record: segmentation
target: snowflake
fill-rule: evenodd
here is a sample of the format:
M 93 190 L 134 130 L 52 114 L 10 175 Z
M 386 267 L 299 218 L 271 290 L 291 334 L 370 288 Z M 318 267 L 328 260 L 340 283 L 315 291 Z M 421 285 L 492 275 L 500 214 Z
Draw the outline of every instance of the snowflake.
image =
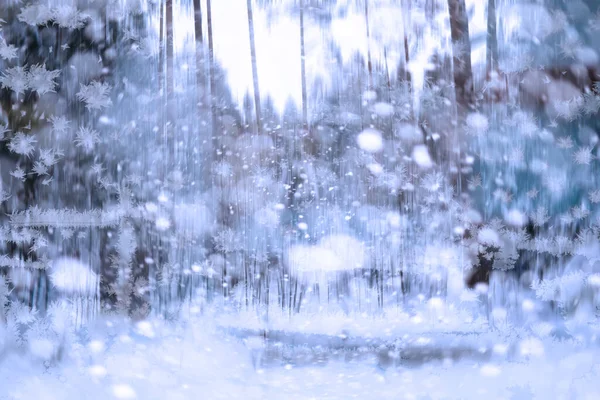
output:
M 77 133 L 74 142 L 77 147 L 82 147 L 86 152 L 90 152 L 93 150 L 94 146 L 99 140 L 99 136 L 98 132 L 91 128 L 87 127 L 81 127 Z
M 29 87 L 29 83 L 28 74 L 23 67 L 15 66 L 17 67 L 8 68 L 3 74 L 0 78 L 0 85 L 13 91 L 17 94 L 23 94 Z
M 17 48 L 12 45 L 8 45 L 4 39 L 0 39 L 0 58 L 9 61 L 15 58 L 18 58 L 17 53 Z
M 62 155 L 63 154 L 59 151 L 54 149 L 40 149 L 39 161 L 44 165 L 48 167 L 53 166 L 51 165 L 57 164 L 56 163 Z
M 437 192 L 441 187 L 443 179 L 443 175 L 439 173 L 432 173 L 428 174 L 423 178 L 421 182 L 421 186 L 425 189 L 430 192 Z
M 527 197 L 530 199 L 534 199 L 538 196 L 539 192 L 535 187 L 527 192 Z
M 47 6 L 39 4 L 41 5 L 32 5 L 22 8 L 21 12 L 18 16 L 19 21 L 26 23 L 33 26 L 46 25 L 49 21 L 53 19 L 53 11 Z
M 557 146 L 560 148 L 565 149 L 569 149 L 573 147 L 574 145 L 572 138 L 570 136 L 568 137 L 562 137 L 557 140 Z
M 595 204 L 600 203 L 600 189 L 597 189 L 597 190 L 589 192 L 589 199 L 591 203 Z
M 590 213 L 589 209 L 588 211 L 584 206 L 577 206 L 572 208 L 571 209 L 571 213 L 573 217 L 573 218 L 577 220 L 586 218 Z
M 594 157 L 592 153 L 592 147 L 590 146 L 580 147 L 573 155 L 575 163 L 581 165 L 589 165 Z
M 14 178 L 23 182 L 24 182 L 26 177 L 26 173 L 22 170 L 20 166 L 18 166 L 15 170 L 10 173 L 10 175 L 14 177 Z
M 43 163 L 39 161 L 36 161 L 32 169 L 32 172 L 40 176 L 49 174 L 48 173 L 48 166 Z
M 103 170 L 102 164 L 98 163 L 96 163 L 91 166 L 90 171 L 92 174 L 99 175 L 103 172 L 104 168 Z
M 82 83 L 80 90 L 77 94 L 77 98 L 85 103 L 86 103 L 86 108 L 90 110 L 95 109 L 99 110 L 108 106 L 112 105 L 112 102 L 108 96 L 108 94 L 111 88 L 107 83 L 102 83 L 97 81 L 93 81 L 88 85 L 83 85 Z
M 587 115 L 595 115 L 600 109 L 600 97 L 595 93 L 585 93 L 583 96 L 584 101 L 583 108 L 583 112 Z
M 7 192 L 3 191 L 5 190 L 0 189 L 0 204 L 10 199 L 11 195 Z
M 44 65 L 35 65 L 30 67 L 28 75 L 29 88 L 37 92 L 40 96 L 48 92 L 54 92 L 57 84 L 54 80 L 61 74 L 59 70 L 48 71 Z
M 55 133 L 64 133 L 68 130 L 70 122 L 63 116 L 54 116 L 50 118 L 50 121 L 52 125 L 52 131 Z
M 482 187 L 482 179 L 480 174 L 477 174 L 467 181 L 468 185 L 473 189 L 470 190 L 474 190 L 478 187 Z
M 53 19 L 55 23 L 61 27 L 71 29 L 78 29 L 84 26 L 85 21 L 88 17 L 88 15 L 80 13 L 75 7 L 70 6 L 66 5 L 67 6 L 61 6 L 53 10 Z
M 0 141 L 4 140 L 4 135 L 9 132 L 12 130 L 8 129 L 6 125 L 4 125 L 0 124 Z
M 531 215 L 531 217 L 532 221 L 536 227 L 544 225 L 550 218 L 548 214 L 548 212 L 546 208 L 540 206 L 536 209 L 535 213 Z
M 9 150 L 14 153 L 28 157 L 33 153 L 34 149 L 34 145 L 37 141 L 34 136 L 28 136 L 23 133 L 19 132 L 13 137 L 8 145 Z

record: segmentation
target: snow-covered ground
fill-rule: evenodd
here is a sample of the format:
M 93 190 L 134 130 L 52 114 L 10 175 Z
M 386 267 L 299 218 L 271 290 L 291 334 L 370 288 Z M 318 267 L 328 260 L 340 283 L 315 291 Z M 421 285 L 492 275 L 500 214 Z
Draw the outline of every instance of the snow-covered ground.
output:
M 391 363 L 385 357 L 363 358 L 332 358 L 306 365 L 294 365 L 283 359 L 279 362 L 260 363 L 261 340 L 244 341 L 215 332 L 215 324 L 199 317 L 189 320 L 186 327 L 166 325 L 157 321 L 141 323 L 135 329 L 115 322 L 110 327 L 104 322 L 89 331 L 85 343 L 73 347 L 61 363 L 48 367 L 31 356 L 14 352 L 5 356 L 0 364 L 0 399 L 252 399 L 482 399 L 600 399 L 600 349 L 581 345 L 569 340 L 527 338 L 521 341 L 517 357 L 511 363 L 493 357 L 486 361 L 467 358 L 460 360 L 439 359 L 414 367 L 399 362 Z M 502 343 L 498 343 L 495 352 L 502 352 Z

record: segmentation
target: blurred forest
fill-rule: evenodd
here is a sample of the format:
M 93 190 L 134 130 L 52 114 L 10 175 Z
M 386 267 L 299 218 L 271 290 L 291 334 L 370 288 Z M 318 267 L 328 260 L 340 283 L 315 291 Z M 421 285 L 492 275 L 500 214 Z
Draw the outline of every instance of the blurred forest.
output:
M 597 321 L 600 309 L 600 115 L 600 4 L 595 0 L 45 0 L 25 2 L 5 0 L 0 7 L 0 322 L 14 337 L 62 309 L 79 326 L 102 314 L 125 315 L 136 321 L 152 315 L 175 321 L 184 308 L 198 313 L 252 311 L 263 322 L 276 315 L 332 313 L 377 315 L 396 310 L 424 315 L 452 327 L 502 317 L 524 325 L 523 298 L 538 302 L 540 318 L 577 318 L 583 325 Z

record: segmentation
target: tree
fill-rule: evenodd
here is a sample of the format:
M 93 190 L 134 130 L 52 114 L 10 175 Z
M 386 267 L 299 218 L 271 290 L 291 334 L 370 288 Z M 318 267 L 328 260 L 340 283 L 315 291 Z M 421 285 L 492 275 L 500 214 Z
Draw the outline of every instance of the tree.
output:
M 448 0 L 453 56 L 453 71 L 456 99 L 459 109 L 467 109 L 472 107 L 474 100 L 473 77 L 471 63 L 471 48 L 469 35 L 468 18 L 465 2 L 465 0 Z
M 252 7 L 251 0 L 247 0 L 248 19 L 249 31 L 249 36 L 251 55 L 251 59 L 253 80 L 254 98 L 256 118 L 256 125 L 258 133 L 260 134 L 262 130 L 261 125 L 262 125 L 261 118 L 261 105 L 259 84 L 257 67 L 256 52 L 254 32 L 254 27 Z

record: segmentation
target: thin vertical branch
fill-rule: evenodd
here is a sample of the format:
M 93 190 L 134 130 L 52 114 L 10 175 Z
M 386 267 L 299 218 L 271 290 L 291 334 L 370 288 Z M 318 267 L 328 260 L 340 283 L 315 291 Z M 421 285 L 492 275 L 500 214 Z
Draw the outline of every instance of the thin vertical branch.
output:
M 367 49 L 367 66 L 369 78 L 368 85 L 368 90 L 372 90 L 373 86 L 372 69 L 372 63 L 370 47 L 370 30 L 368 12 L 368 0 L 365 0 L 365 19 L 366 27 Z
M 254 28 L 252 7 L 251 0 L 247 0 L 248 21 L 249 29 L 249 35 L 251 55 L 251 60 L 253 80 L 254 96 L 255 109 L 256 117 L 256 122 L 257 132 L 260 134 L 262 130 L 262 125 L 261 106 L 260 95 L 257 66 L 256 54 L 255 41 Z
M 161 0 L 159 4 L 159 58 L 158 67 L 159 87 L 159 91 L 164 90 L 164 64 L 163 66 L 165 54 L 164 39 L 164 18 L 165 20 L 164 12 L 165 14 L 163 1 Z
M 172 99 L 174 90 L 174 49 L 173 26 L 173 0 L 166 0 L 166 24 L 167 44 L 166 48 L 167 62 L 166 73 L 167 83 L 166 81 L 167 89 L 167 99 L 169 103 Z
M 306 76 L 305 55 L 304 28 L 304 0 L 300 0 L 300 40 L 301 62 L 301 75 L 302 97 L 302 114 L 303 128 L 306 129 L 308 128 L 308 121 L 307 98 Z
M 203 40 L 202 17 L 201 0 L 193 0 L 194 14 L 194 22 L 196 46 L 195 56 L 196 66 L 196 79 L 199 107 L 203 103 L 204 91 L 205 86 L 203 70 Z
M 208 31 L 209 53 L 209 69 L 210 91 L 211 114 L 212 118 L 212 123 L 213 135 L 212 142 L 216 141 L 218 129 L 217 126 L 216 107 L 215 102 L 215 77 L 214 54 L 213 36 L 212 21 L 212 13 L 211 0 L 207 0 L 207 27 Z

